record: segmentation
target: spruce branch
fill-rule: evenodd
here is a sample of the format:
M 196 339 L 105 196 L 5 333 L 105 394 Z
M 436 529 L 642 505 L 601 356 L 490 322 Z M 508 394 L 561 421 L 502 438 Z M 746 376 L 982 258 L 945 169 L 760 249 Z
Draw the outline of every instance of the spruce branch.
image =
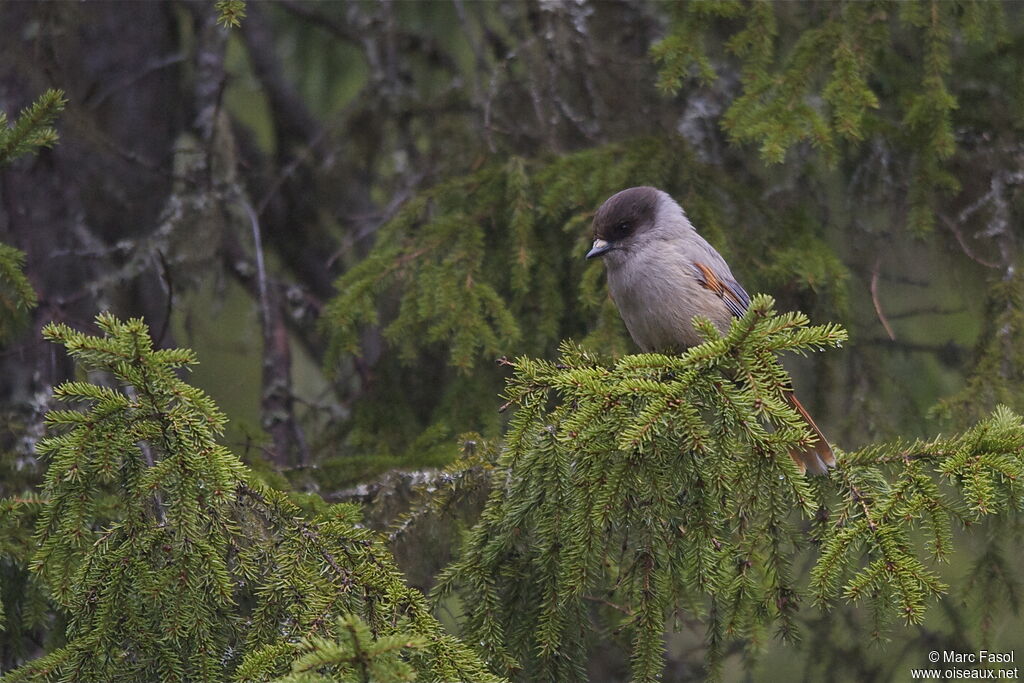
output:
M 217 23 L 226 28 L 237 28 L 241 26 L 241 21 L 246 17 L 246 7 L 245 0 L 220 0 L 214 5 L 218 13 Z
M 20 330 L 26 325 L 29 311 L 37 305 L 37 295 L 24 273 L 25 254 L 19 250 L 7 245 L 0 243 L 0 344 L 6 343 Z
M 586 349 L 565 341 L 557 362 L 518 357 L 504 397 L 516 407 L 495 472 L 491 498 L 462 555 L 439 579 L 436 596 L 458 591 L 467 606 L 466 629 L 473 641 L 500 652 L 511 672 L 522 665 L 527 676 L 579 681 L 588 643 L 579 636 L 591 630 L 594 595 L 621 607 L 616 627 L 631 635 L 635 680 L 655 680 L 661 673 L 668 606 L 675 604 L 695 605 L 704 614 L 708 599 L 715 599 L 723 637 L 748 635 L 762 626 L 762 605 L 786 622 L 797 599 L 787 567 L 796 549 L 787 519 L 795 506 L 810 515 L 819 503 L 813 490 L 792 464 L 787 450 L 805 438 L 799 418 L 780 398 L 790 384 L 773 359 L 782 350 L 808 351 L 841 343 L 846 333 L 834 325 L 814 327 L 801 315 L 775 315 L 772 298 L 761 295 L 723 337 L 711 325 L 701 325 L 708 341 L 678 356 L 647 354 L 623 357 L 610 368 Z
M 52 126 L 53 122 L 67 104 L 63 91 L 51 89 L 42 94 L 32 105 L 22 111 L 13 125 L 8 125 L 6 113 L 0 112 L 0 169 L 9 164 L 19 157 L 36 151 L 41 148 L 52 147 L 58 139 L 58 134 Z
M 338 617 L 335 630 L 339 634 L 337 641 L 321 637 L 306 637 L 294 648 L 300 653 L 292 663 L 292 674 L 276 679 L 273 683 L 327 683 L 333 681 L 359 683 L 383 683 L 416 680 L 416 671 L 400 657 L 404 651 L 424 649 L 428 641 L 420 635 L 404 633 L 375 638 L 364 621 L 356 615 L 351 614 Z
M 176 372 L 196 362 L 191 350 L 154 348 L 146 325 L 138 318 L 123 322 L 106 313 L 96 319 L 102 335 L 90 335 L 57 323 L 45 327 L 44 336 L 64 346 L 83 368 L 108 378 L 103 386 L 81 381 L 63 383 L 54 397 L 74 407 L 48 414 L 49 433 L 37 450 L 49 462 L 40 507 L 32 566 L 68 618 L 65 646 L 6 675 L 3 682 L 50 680 L 268 680 L 292 671 L 355 667 L 360 681 L 401 679 L 499 681 L 463 643 L 446 634 L 428 610 L 423 596 L 405 584 L 381 538 L 361 527 L 359 510 L 344 504 L 307 517 L 286 494 L 265 487 L 217 440 L 227 419 L 203 392 L 187 384 Z M 355 659 L 342 659 L 338 646 L 359 652 Z
M 811 326 L 803 314 L 775 314 L 771 298 L 760 294 L 725 335 L 697 322 L 707 341 L 677 356 L 642 354 L 624 357 L 611 364 L 571 342 L 563 342 L 556 362 L 521 357 L 513 360 L 504 398 L 515 407 L 491 481 L 491 496 L 460 557 L 441 574 L 434 592 L 435 600 L 456 592 L 465 606 L 465 636 L 525 679 L 581 680 L 589 642 L 579 634 L 609 630 L 629 635 L 634 680 L 656 680 L 662 673 L 665 633 L 672 611 L 683 610 L 706 623 L 708 671 L 715 673 L 729 641 L 758 642 L 772 626 L 786 640 L 799 641 L 798 610 L 807 597 L 819 609 L 830 609 L 836 600 L 869 605 L 877 638 L 889 622 L 920 623 L 929 604 L 949 588 L 925 562 L 946 560 L 952 551 L 953 526 L 1020 508 L 1024 420 L 1004 407 L 963 433 L 923 441 L 882 444 L 839 455 L 839 467 L 827 478 L 810 480 L 797 472 L 787 451 L 807 441 L 806 426 L 782 398 L 792 384 L 776 358 L 783 352 L 805 353 L 843 344 L 846 332 L 834 324 Z M 817 555 L 807 590 L 798 582 L 799 560 L 809 550 Z
M 867 143 L 876 131 L 895 125 L 906 129 L 899 142 L 910 146 L 913 156 L 908 196 L 910 207 L 907 227 L 920 234 L 933 229 L 941 191 L 956 191 L 960 186 L 948 163 L 957 149 L 953 115 L 960 106 L 949 84 L 953 50 L 963 42 L 1006 41 L 1005 10 L 1001 3 L 947 3 L 934 0 L 908 0 L 893 6 L 846 0 L 825 3 L 808 3 L 808 7 L 822 5 L 818 17 L 802 25 L 792 46 L 781 40 L 788 12 L 776 3 L 756 3 L 748 8 L 738 3 L 687 2 L 674 8 L 669 32 L 650 51 L 659 67 L 659 88 L 673 95 L 695 77 L 707 85 L 718 78 L 711 59 L 726 57 L 708 54 L 705 37 L 719 27 L 726 31 L 728 52 L 738 61 L 742 91 L 726 109 L 722 123 L 734 144 L 756 143 L 760 157 L 768 163 L 780 163 L 796 148 L 808 144 L 834 164 L 847 141 L 852 151 Z M 886 56 L 899 54 L 908 32 L 920 58 L 915 65 L 919 86 L 890 113 L 884 110 L 872 78 L 883 72 Z

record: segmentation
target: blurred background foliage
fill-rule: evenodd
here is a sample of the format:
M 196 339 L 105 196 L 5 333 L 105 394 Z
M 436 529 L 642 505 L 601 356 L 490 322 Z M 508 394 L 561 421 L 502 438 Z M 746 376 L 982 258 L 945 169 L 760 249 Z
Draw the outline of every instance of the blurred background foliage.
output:
M 387 470 L 445 466 L 456 456 L 462 432 L 501 435 L 502 355 L 552 357 L 563 337 L 613 356 L 634 350 L 605 292 L 601 264 L 584 262 L 590 216 L 608 195 L 627 186 L 651 183 L 673 193 L 750 292 L 771 292 L 782 310 L 802 309 L 816 322 L 840 321 L 851 333 L 845 350 L 790 364 L 798 386 L 825 433 L 846 450 L 898 435 L 911 438 L 969 424 L 999 403 L 1024 410 L 1021 277 L 1018 273 L 1024 112 L 1024 17 L 1017 3 L 924 0 L 851 2 L 580 2 L 568 0 L 248 3 L 238 29 L 220 27 L 212 3 L 6 3 L 0 7 L 0 109 L 13 117 L 52 87 L 67 97 L 57 147 L 0 166 L 0 294 L 4 294 L 0 387 L 0 495 L 21 496 L 40 478 L 33 450 L 51 387 L 73 375 L 71 362 L 43 344 L 39 331 L 50 320 L 88 330 L 97 311 L 146 318 L 159 346 L 191 346 L 202 361 L 191 377 L 229 414 L 228 445 L 279 486 L 383 502 L 367 514 L 383 526 L 404 506 L 393 486 L 367 483 Z M 972 553 L 942 571 L 972 579 L 919 629 L 885 651 L 865 649 L 871 626 L 857 610 L 840 611 L 812 629 L 804 660 L 771 646 L 749 674 L 758 679 L 782 664 L 813 677 L 843 668 L 853 680 L 887 680 L 918 659 L 940 643 L 994 643 L 1009 648 L 1017 601 L 1008 578 L 1021 559 L 1004 526 L 971 538 Z M 418 583 L 428 584 L 465 515 L 449 513 L 425 533 L 431 552 L 396 551 Z M 43 643 L 41 601 L 26 592 L 24 628 L 0 634 L 4 667 Z M 670 644 L 670 681 L 699 672 L 702 634 L 685 632 Z M 31 312 L 7 305 L 6 291 L 25 291 L 16 251 L 39 302 Z M 4 559 L 4 592 L 25 576 Z M 994 596 L 1012 612 L 1006 619 L 990 612 Z M 622 657 L 608 651 L 608 681 Z M 25 507 L 0 514 L 32 516 Z

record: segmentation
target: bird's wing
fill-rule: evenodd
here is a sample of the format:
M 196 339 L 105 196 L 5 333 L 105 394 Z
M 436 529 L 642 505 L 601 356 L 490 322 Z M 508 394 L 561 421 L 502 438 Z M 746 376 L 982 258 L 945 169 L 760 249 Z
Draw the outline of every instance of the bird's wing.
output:
M 712 268 L 700 262 L 694 262 L 693 266 L 696 272 L 698 280 L 702 286 L 718 295 L 725 304 L 734 317 L 741 317 L 749 305 L 750 299 L 748 294 L 739 283 L 729 277 L 718 277 Z

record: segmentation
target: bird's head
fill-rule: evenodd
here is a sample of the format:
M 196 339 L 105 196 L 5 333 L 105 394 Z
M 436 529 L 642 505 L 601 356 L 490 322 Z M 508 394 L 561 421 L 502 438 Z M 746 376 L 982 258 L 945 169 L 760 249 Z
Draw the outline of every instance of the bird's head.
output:
M 642 186 L 627 189 L 617 193 L 605 201 L 596 213 L 593 223 L 594 239 L 591 250 L 586 255 L 587 259 L 603 256 L 610 266 L 638 244 L 653 237 L 652 233 L 664 231 L 686 221 L 681 208 L 665 192 L 652 187 Z

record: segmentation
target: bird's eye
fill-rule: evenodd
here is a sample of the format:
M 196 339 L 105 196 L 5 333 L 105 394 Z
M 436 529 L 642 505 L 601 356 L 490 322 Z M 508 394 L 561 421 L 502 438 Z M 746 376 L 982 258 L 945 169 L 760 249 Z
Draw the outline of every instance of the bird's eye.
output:
M 630 223 L 627 221 L 619 221 L 614 227 L 614 231 L 617 237 L 621 237 L 627 235 L 630 230 Z

